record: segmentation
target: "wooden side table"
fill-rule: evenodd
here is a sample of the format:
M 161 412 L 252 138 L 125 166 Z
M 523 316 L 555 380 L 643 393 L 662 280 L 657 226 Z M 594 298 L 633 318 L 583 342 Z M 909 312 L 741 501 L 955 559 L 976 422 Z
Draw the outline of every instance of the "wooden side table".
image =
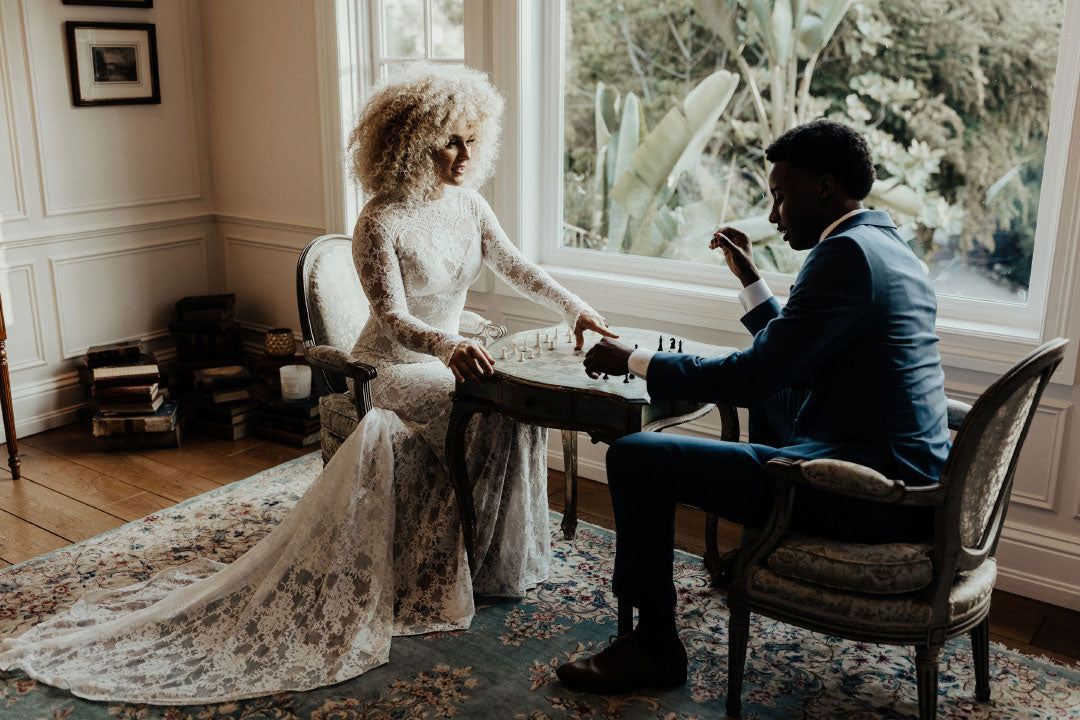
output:
M 7 358 L 6 345 L 7 333 L 3 314 L 2 299 L 0 299 L 0 409 L 7 438 L 7 446 L 9 454 L 9 459 L 8 463 L 12 473 L 13 479 L 19 479 L 21 475 L 21 465 L 18 452 L 16 432 L 12 405 L 11 388 Z
M 469 420 L 476 414 L 500 413 L 519 421 L 562 431 L 564 457 L 566 503 L 561 527 L 566 538 L 574 537 L 577 523 L 577 432 L 587 432 L 594 442 L 609 442 L 638 431 L 658 431 L 699 418 L 716 407 L 722 418 L 722 440 L 738 440 L 738 420 L 734 408 L 699 402 L 671 401 L 651 401 L 643 378 L 624 383 L 622 376 L 593 380 L 586 375 L 582 366 L 585 350 L 576 351 L 565 340 L 566 326 L 562 326 L 553 351 L 543 338 L 553 339 L 555 327 L 527 331 L 497 339 L 487 349 L 497 359 L 494 376 L 479 383 L 467 382 L 456 384 L 446 443 L 447 458 L 463 529 L 464 542 L 471 569 L 475 570 L 474 544 L 476 519 L 473 498 L 474 483 L 469 479 L 465 453 L 465 435 Z M 657 347 L 659 335 L 656 331 L 613 327 L 623 342 L 651 349 Z M 684 352 L 713 357 L 731 353 L 734 348 L 709 345 L 682 339 Z M 706 540 L 706 565 L 711 569 L 717 564 L 716 523 L 713 517 Z M 512 350 L 526 344 L 536 356 L 529 361 Z M 536 354 L 536 339 L 539 333 L 541 354 Z M 507 349 L 507 359 L 500 359 L 503 349 Z M 665 351 L 669 345 L 669 338 L 664 338 Z

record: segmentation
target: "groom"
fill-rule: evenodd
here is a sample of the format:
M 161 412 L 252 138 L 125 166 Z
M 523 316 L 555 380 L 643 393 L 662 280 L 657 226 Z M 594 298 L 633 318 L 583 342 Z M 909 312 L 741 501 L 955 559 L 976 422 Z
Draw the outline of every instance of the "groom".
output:
M 687 503 L 748 526 L 763 523 L 769 505 L 763 465 L 774 457 L 828 457 L 858 462 L 912 485 L 935 484 L 949 449 L 943 374 L 935 333 L 936 297 L 922 265 L 903 241 L 887 213 L 862 207 L 876 175 L 865 138 L 844 125 L 823 119 L 791 129 L 768 147 L 771 219 L 793 250 L 810 250 L 783 309 L 769 291 L 753 261 L 749 238 L 733 228 L 721 228 L 712 240 L 742 284 L 743 323 L 755 337 L 749 348 L 718 359 L 633 349 L 604 338 L 586 355 L 585 368 L 590 375 L 635 373 L 645 378 L 652 398 L 708 401 L 750 408 L 749 444 L 640 432 L 615 442 L 607 452 L 607 472 L 618 533 L 613 588 L 619 602 L 639 608 L 639 626 L 598 654 L 560 666 L 556 674 L 567 686 L 598 693 L 621 693 L 649 687 L 673 687 L 686 682 L 687 657 L 675 627 L 676 597 L 672 579 L 675 503 Z M 899 508 L 798 488 L 792 528 L 821 536 L 870 542 L 919 539 L 932 535 L 931 510 Z

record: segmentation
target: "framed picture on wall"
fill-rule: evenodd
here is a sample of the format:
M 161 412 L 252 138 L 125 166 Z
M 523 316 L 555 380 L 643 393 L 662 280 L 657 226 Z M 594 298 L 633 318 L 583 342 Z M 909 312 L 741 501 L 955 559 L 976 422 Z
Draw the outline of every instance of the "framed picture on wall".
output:
M 153 0 L 62 0 L 62 4 L 71 5 L 106 6 L 113 7 L 148 8 L 153 8 Z
M 65 23 L 71 87 L 74 106 L 85 106 L 133 104 L 160 104 L 160 95 L 155 26 L 150 24 L 69 21 Z

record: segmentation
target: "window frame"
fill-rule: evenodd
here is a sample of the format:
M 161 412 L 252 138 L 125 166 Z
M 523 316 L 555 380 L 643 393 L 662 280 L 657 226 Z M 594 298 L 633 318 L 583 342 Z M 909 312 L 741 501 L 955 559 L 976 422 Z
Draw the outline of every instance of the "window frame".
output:
M 601 313 L 699 329 L 705 337 L 712 331 L 743 333 L 737 281 L 726 272 L 691 263 L 561 248 L 562 204 L 563 0 L 465 0 L 465 64 L 488 72 L 506 99 L 502 148 L 494 180 L 482 189 L 511 238 L 558 281 L 589 300 Z M 1080 0 L 1066 0 L 1047 145 L 1063 149 L 1046 157 L 1031 282 L 1028 305 L 1020 306 L 940 296 L 937 328 L 944 362 L 948 367 L 1000 374 L 1046 339 L 1080 332 L 1080 309 L 1074 318 L 1069 309 L 1080 306 L 1080 173 L 1068 173 L 1068 167 L 1080 167 Z M 324 190 L 327 232 L 349 232 L 364 202 L 360 190 L 347 177 L 343 149 L 349 131 L 375 76 L 373 0 L 315 0 L 324 152 Z M 1073 342 L 1051 382 L 1073 385 L 1080 342 Z M 785 301 L 793 276 L 765 273 L 765 280 L 781 302 Z M 517 294 L 503 283 L 489 283 L 486 272 L 472 290 L 509 298 Z
M 1049 123 L 1048 147 L 1068 147 L 1065 153 L 1048 153 L 1045 159 L 1028 303 L 1007 303 L 939 295 L 938 329 L 943 357 L 949 365 L 971 369 L 1001 372 L 1044 340 L 1065 334 L 1080 245 L 1080 173 L 1068 174 L 1068 168 L 1080 165 L 1080 1 L 1066 0 Z M 641 315 L 670 322 L 725 330 L 740 327 L 741 305 L 737 302 L 738 282 L 725 270 L 688 262 L 598 252 L 562 246 L 563 106 L 564 21 L 565 0 L 545 1 L 542 21 L 543 73 L 550 79 L 534 106 L 544 107 L 542 147 L 559 150 L 531 157 L 541 168 L 545 212 L 538 226 L 558 229 L 534 240 L 538 261 L 558 280 L 573 289 L 586 290 L 590 301 L 606 308 L 618 308 L 622 314 Z M 763 273 L 764 279 L 781 302 L 785 300 L 795 275 Z M 1054 381 L 1071 383 L 1076 369 L 1076 342 L 1056 376 Z M 518 0 L 525 11 L 531 0 Z

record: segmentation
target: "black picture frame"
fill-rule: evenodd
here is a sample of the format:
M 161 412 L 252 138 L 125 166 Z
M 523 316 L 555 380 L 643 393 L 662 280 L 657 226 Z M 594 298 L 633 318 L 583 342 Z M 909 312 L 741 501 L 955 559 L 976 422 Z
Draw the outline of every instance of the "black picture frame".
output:
M 153 0 L 62 0 L 62 4 L 69 5 L 98 6 L 113 7 L 121 7 L 143 9 L 148 9 L 153 7 Z
M 78 107 L 141 104 L 161 104 L 155 24 L 146 23 L 124 23 L 77 21 L 66 21 L 65 31 L 69 65 L 69 74 L 73 104 Z

